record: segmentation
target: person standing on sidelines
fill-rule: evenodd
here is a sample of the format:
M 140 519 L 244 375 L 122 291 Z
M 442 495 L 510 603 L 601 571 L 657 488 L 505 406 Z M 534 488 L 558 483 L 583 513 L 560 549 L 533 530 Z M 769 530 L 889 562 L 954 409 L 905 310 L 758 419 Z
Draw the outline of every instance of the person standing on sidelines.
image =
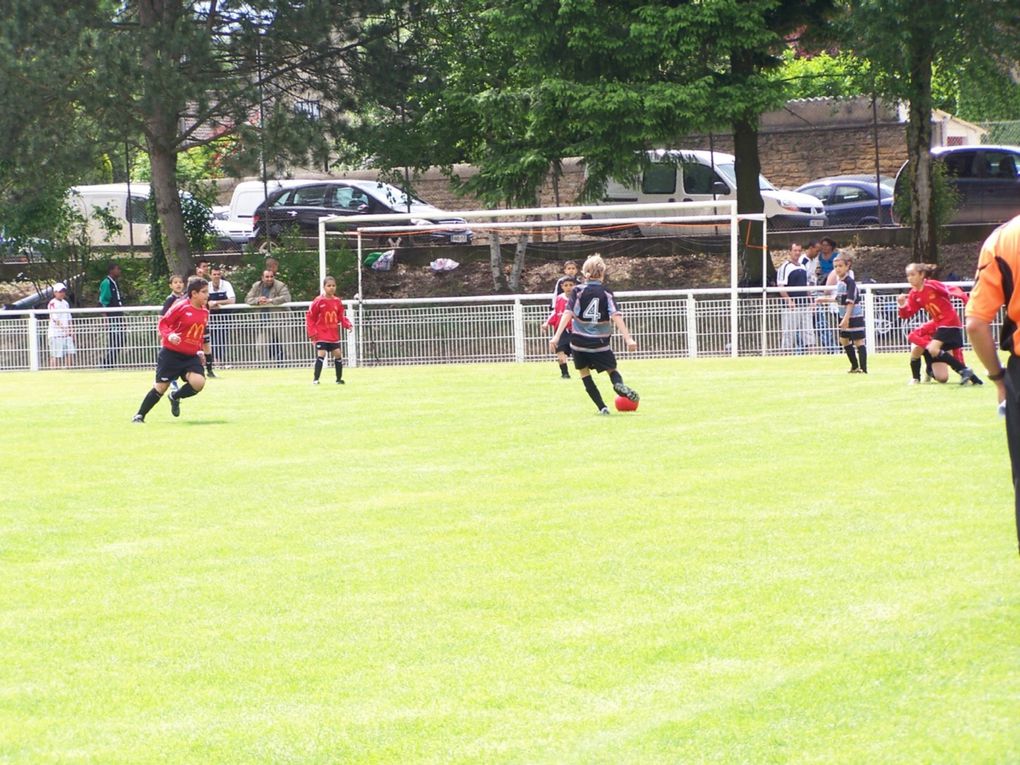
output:
M 61 281 L 52 286 L 53 296 L 47 306 L 49 318 L 47 333 L 48 337 L 50 357 L 49 366 L 54 367 L 60 366 L 69 367 L 73 365 L 73 358 L 76 352 L 72 324 L 72 316 L 69 305 L 66 299 L 66 287 Z
M 226 280 L 222 278 L 222 266 L 212 266 L 209 284 L 210 289 L 208 307 L 210 311 L 210 346 L 206 354 L 206 366 L 208 374 L 213 377 L 214 352 L 217 359 L 222 363 L 225 358 L 227 345 L 229 313 L 223 310 L 224 306 L 236 303 L 236 296 L 232 285 Z
M 317 353 L 313 372 L 313 385 L 318 385 L 323 366 L 324 359 L 327 353 L 332 354 L 337 384 L 344 384 L 342 377 L 343 367 L 340 335 L 339 330 L 340 325 L 349 332 L 353 327 L 350 321 L 346 316 L 344 307 L 340 298 L 336 296 L 337 283 L 334 277 L 326 276 L 323 281 L 323 292 L 313 300 L 306 314 L 306 332 L 313 343 Z
M 825 296 L 817 298 L 817 302 L 835 302 L 842 310 L 842 316 L 838 324 L 839 334 L 839 342 L 850 361 L 851 367 L 848 372 L 854 374 L 858 373 L 867 374 L 867 350 L 865 344 L 865 324 L 861 294 L 850 270 L 851 262 L 847 256 L 839 254 L 833 258 L 835 275 L 837 279 L 835 296 Z
M 615 392 L 635 402 L 639 400 L 638 393 L 625 384 L 617 368 L 617 361 L 610 344 L 614 326 L 622 335 L 628 350 L 636 350 L 637 345 L 617 307 L 612 293 L 604 287 L 603 281 L 606 273 L 606 264 L 598 253 L 587 258 L 582 267 L 583 284 L 575 286 L 571 292 L 556 332 L 550 340 L 550 349 L 555 351 L 562 335 L 570 324 L 572 335 L 570 345 L 575 367 L 579 372 L 586 391 L 601 415 L 610 415 L 609 411 L 590 372 L 606 372 L 609 376 Z
M 555 333 L 559 326 L 563 314 L 566 309 L 568 299 L 576 283 L 576 276 L 564 275 L 558 282 L 562 287 L 562 292 L 556 296 L 552 312 L 545 324 L 550 327 L 550 331 Z M 567 362 L 567 358 L 571 355 L 570 343 L 572 335 L 570 322 L 568 322 L 555 349 L 557 360 L 560 370 L 562 379 L 570 379 Z
M 106 313 L 108 334 L 108 347 L 102 363 L 103 368 L 113 368 L 123 343 L 124 333 L 124 317 L 118 309 L 124 305 L 117 280 L 121 274 L 121 267 L 115 262 L 110 262 L 107 267 L 107 276 L 100 282 L 99 297 L 100 304 L 107 309 Z
M 907 280 L 911 287 L 909 293 L 897 295 L 898 315 L 900 319 L 909 319 L 923 309 L 931 320 L 915 329 L 907 337 L 911 344 L 910 365 L 912 377 L 910 384 L 920 384 L 921 359 L 925 359 L 928 378 L 946 382 L 945 367 L 940 367 L 937 375 L 932 364 L 945 364 L 961 375 L 961 384 L 982 385 L 981 381 L 974 372 L 949 352 L 964 347 L 962 324 L 958 313 L 949 296 L 957 294 L 938 281 L 927 277 L 937 268 L 932 264 L 910 263 L 905 268 Z M 958 297 L 966 304 L 967 298 L 964 292 L 958 291 Z
M 162 342 L 157 361 L 155 383 L 143 400 L 132 422 L 144 423 L 145 417 L 162 397 L 173 380 L 183 376 L 187 383 L 168 396 L 173 417 L 180 417 L 180 400 L 194 396 L 202 390 L 205 384 L 204 369 L 200 354 L 206 325 L 208 321 L 208 283 L 200 278 L 194 278 L 188 283 L 185 299 L 176 301 L 160 320 L 158 327 Z
M 975 353 L 987 369 L 988 377 L 995 385 L 1000 412 L 1004 413 L 1014 492 L 1014 509 L 1018 546 L 1020 552 L 1020 330 L 1020 290 L 1016 290 L 1017 279 L 1020 274 L 1020 215 L 996 229 L 985 241 L 980 252 L 975 284 L 965 311 L 967 334 Z M 992 325 L 1003 306 L 1006 314 L 999 335 L 999 346 L 1010 353 L 1004 369 L 993 336 Z
M 809 280 L 801 245 L 797 243 L 792 243 L 787 258 L 777 269 L 777 285 L 780 289 L 779 295 L 784 302 L 781 318 L 781 346 L 783 350 L 801 353 L 817 351 L 817 340 L 813 327 L 812 312 L 806 291 L 788 292 L 785 288 L 802 288 L 808 286 Z

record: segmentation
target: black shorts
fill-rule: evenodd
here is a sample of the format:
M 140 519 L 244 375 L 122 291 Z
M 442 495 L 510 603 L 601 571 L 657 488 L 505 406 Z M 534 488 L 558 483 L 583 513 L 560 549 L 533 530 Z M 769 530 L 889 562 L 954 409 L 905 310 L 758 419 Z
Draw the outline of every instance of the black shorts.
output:
M 339 342 L 316 341 L 315 348 L 318 351 L 322 351 L 331 352 L 335 350 L 341 350 L 341 343 Z
M 184 378 L 187 373 L 195 373 L 204 376 L 204 367 L 202 361 L 198 355 L 183 354 L 166 348 L 161 348 L 158 354 L 155 380 L 159 382 L 169 382 L 179 377 Z
M 207 345 L 211 343 L 211 338 L 210 329 L 207 323 L 205 330 L 203 334 L 203 345 Z
M 571 333 L 568 331 L 564 331 L 559 340 L 556 347 L 556 353 L 563 353 L 568 356 L 572 356 L 572 351 L 570 347 L 571 337 Z
M 617 368 L 617 361 L 613 350 L 597 351 L 578 350 L 576 347 L 572 349 L 575 369 L 581 370 L 586 369 L 591 369 L 597 372 L 605 372 Z
M 941 341 L 943 350 L 952 350 L 958 348 L 962 348 L 964 344 L 962 327 L 938 327 L 933 334 L 933 339 Z
M 858 317 L 851 317 L 849 321 L 849 325 L 847 329 L 840 329 L 839 333 L 839 337 L 850 341 L 863 340 L 865 337 L 865 323 L 863 315 Z

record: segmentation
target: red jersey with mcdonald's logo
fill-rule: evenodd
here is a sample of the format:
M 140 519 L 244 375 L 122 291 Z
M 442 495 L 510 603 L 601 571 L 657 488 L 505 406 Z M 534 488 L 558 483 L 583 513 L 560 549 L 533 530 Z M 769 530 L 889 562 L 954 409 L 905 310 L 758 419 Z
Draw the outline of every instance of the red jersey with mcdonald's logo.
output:
M 337 343 L 340 339 L 339 329 L 341 325 L 346 329 L 352 329 L 352 323 L 347 319 L 342 301 L 337 296 L 329 297 L 320 294 L 311 304 L 306 315 L 306 327 L 308 336 L 316 341 Z
M 209 312 L 203 307 L 195 308 L 188 299 L 181 299 L 174 303 L 159 321 L 158 329 L 162 339 L 162 346 L 170 350 L 187 355 L 196 355 L 202 348 L 204 331 L 208 322 Z M 180 343 L 175 345 L 168 340 L 169 336 L 175 333 L 180 336 Z
M 906 304 L 898 309 L 899 317 L 905 319 L 910 318 L 923 308 L 934 324 L 941 327 L 960 327 L 962 323 L 956 308 L 952 304 L 950 296 L 955 295 L 966 303 L 966 295 L 960 290 L 958 296 L 938 280 L 926 279 L 920 290 L 911 289 L 908 293 Z

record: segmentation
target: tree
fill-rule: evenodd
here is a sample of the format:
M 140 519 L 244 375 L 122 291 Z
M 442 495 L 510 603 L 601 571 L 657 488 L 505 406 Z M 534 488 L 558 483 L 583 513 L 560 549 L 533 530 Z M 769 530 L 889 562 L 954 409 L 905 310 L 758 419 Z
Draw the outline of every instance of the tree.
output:
M 953 71 L 969 60 L 984 59 L 1001 69 L 1017 59 L 1020 51 L 1020 19 L 1013 4 L 989 0 L 969 0 L 963 3 L 952 0 L 851 0 L 847 36 L 858 55 L 868 60 L 873 73 L 875 91 L 880 95 L 909 103 L 907 131 L 908 160 L 912 168 L 910 188 L 913 259 L 918 262 L 938 262 L 934 223 L 936 214 L 931 161 L 931 123 L 933 104 L 933 74 L 938 65 Z
M 647 160 L 645 149 L 674 144 L 682 135 L 732 125 L 737 136 L 738 208 L 743 212 L 760 212 L 763 206 L 758 185 L 757 116 L 782 101 L 782 86 L 762 76 L 784 48 L 784 36 L 798 27 L 818 23 L 833 5 L 829 0 L 794 2 L 711 0 L 695 4 L 634 0 L 612 3 L 513 0 L 493 7 L 482 0 L 447 0 L 431 25 L 417 27 L 422 34 L 431 34 L 446 56 L 429 60 L 445 86 L 437 94 L 426 77 L 409 80 L 406 101 L 419 116 L 418 130 L 441 141 L 447 158 L 451 149 L 481 170 L 463 186 L 490 204 L 533 204 L 539 188 L 564 158 L 578 156 L 586 162 L 586 199 L 600 196 L 609 178 L 633 179 Z M 746 275 L 761 274 L 760 248 L 744 257 Z M 384 163 L 392 161 L 385 141 L 368 142 Z M 384 124 L 376 136 L 389 134 Z
M 356 82 L 350 78 L 365 43 L 386 31 L 384 10 L 389 0 L 364 0 L 291 2 L 224 0 L 131 0 L 115 3 L 99 0 L 69 7 L 72 25 L 53 24 L 65 14 L 50 0 L 35 4 L 22 0 L 5 0 L 16 4 L 19 18 L 4 27 L 5 38 L 24 24 L 28 46 L 80 41 L 62 60 L 61 70 L 76 73 L 72 83 L 55 82 L 48 94 L 78 114 L 84 114 L 104 133 L 135 144 L 149 155 L 159 220 L 168 244 L 167 258 L 172 270 L 186 272 L 192 264 L 177 191 L 177 157 L 182 151 L 228 134 L 239 134 L 243 149 L 235 159 L 251 168 L 254 161 L 326 164 L 331 136 L 338 133 L 346 115 L 356 103 Z M 36 112 L 25 116 L 32 123 L 54 105 L 39 103 Z

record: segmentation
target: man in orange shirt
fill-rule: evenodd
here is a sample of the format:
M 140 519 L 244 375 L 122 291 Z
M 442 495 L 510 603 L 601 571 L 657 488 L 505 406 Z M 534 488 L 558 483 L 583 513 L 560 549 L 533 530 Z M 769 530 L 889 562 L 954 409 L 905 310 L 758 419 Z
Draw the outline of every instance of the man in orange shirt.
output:
M 968 335 L 975 353 L 988 370 L 988 378 L 996 385 L 1000 410 L 1004 411 L 1014 490 L 1014 500 L 1018 539 L 1020 544 L 1020 330 L 1020 290 L 1016 290 L 1020 269 L 1020 215 L 995 230 L 987 239 L 981 249 L 974 289 L 965 311 Z M 1003 305 L 1007 310 L 1000 332 L 999 346 L 1010 353 L 1006 368 L 1002 366 L 993 337 L 992 324 Z

